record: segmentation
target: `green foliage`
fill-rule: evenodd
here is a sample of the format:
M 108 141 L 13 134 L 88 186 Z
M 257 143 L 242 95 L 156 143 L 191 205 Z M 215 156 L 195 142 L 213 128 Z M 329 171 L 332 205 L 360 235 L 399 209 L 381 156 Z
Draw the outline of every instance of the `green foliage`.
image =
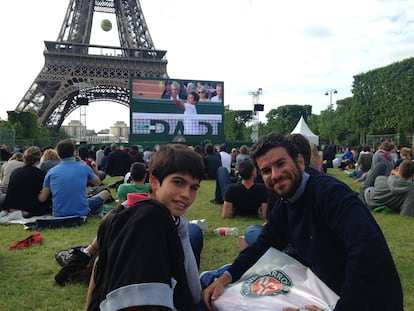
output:
M 309 127 L 315 134 L 319 135 L 320 133 L 318 119 L 319 116 L 315 115 L 309 115 L 307 121 L 307 123 Z
M 54 146 L 60 140 L 68 137 L 66 133 L 62 130 L 57 131 L 44 127 L 39 127 L 37 115 L 32 112 L 19 111 L 8 111 L 8 121 L 0 121 L 0 127 L 3 129 L 13 129 L 15 132 L 13 139 L 8 141 L 8 145 L 14 144 L 18 144 L 22 146 L 30 146 L 35 145 L 41 147 L 50 146 L 48 145 Z
M 353 96 L 336 101 L 336 109 L 329 107 L 321 112 L 320 115 L 311 115 L 311 106 L 289 105 L 270 110 L 266 116 L 268 123 L 260 125 L 260 134 L 272 131 L 287 135 L 293 129 L 302 114 L 309 126 L 319 137 L 321 143 L 332 143 L 355 146 L 367 143 L 367 134 L 385 134 L 400 133 L 400 146 L 410 146 L 411 143 L 407 136 L 414 136 L 414 92 L 413 88 L 414 82 L 414 57 L 393 64 L 354 76 L 353 87 Z
M 39 127 L 39 133 L 38 137 L 34 140 L 34 145 L 41 146 L 39 147 L 51 146 L 55 146 L 59 141 L 70 137 L 62 129 L 57 132 L 48 128 L 43 127 Z
M 404 132 L 405 131 L 398 131 L 401 133 L 400 136 L 399 145 L 402 146 L 411 146 L 411 142 L 408 139 Z
M 88 244 L 95 237 L 100 220 L 98 217 L 90 217 L 85 225 L 76 228 L 54 229 L 41 230 L 44 240 L 41 244 L 25 249 L 9 251 L 8 247 L 13 242 L 26 238 L 31 232 L 25 231 L 21 225 L 0 226 L 0 256 L 2 267 L 0 271 L 0 310 L 28 310 L 68 311 L 83 310 L 87 289 L 86 285 L 69 285 L 65 287 L 60 287 L 55 284 L 54 277 L 60 268 L 54 258 L 55 253 L 64 248 Z M 414 252 L 406 251 L 414 248 L 414 239 L 412 235 L 412 218 L 392 214 L 388 215 L 373 214 L 386 238 L 399 272 L 404 290 L 404 311 L 414 311 L 414 256 Z M 242 235 L 247 226 L 254 224 L 259 224 L 263 222 L 255 218 L 240 217 L 222 220 L 221 215 L 221 206 L 208 203 L 214 197 L 215 181 L 208 180 L 202 182 L 195 202 L 186 213 L 188 219 L 208 219 L 209 229 L 222 226 L 237 227 Z M 218 236 L 205 231 L 204 236 L 204 246 L 201 258 L 201 271 L 214 269 L 224 264 L 232 262 L 239 252 L 237 244 L 237 238 L 232 236 Z M 354 184 L 352 179 L 339 169 L 329 169 L 328 173 L 348 184 L 355 191 L 359 192 L 359 185 Z M 103 182 L 107 184 L 120 179 L 120 177 L 110 177 Z M 116 193 L 111 189 L 113 196 Z
M 249 135 L 250 135 L 251 131 L 247 131 L 247 125 L 252 119 L 252 112 L 249 110 L 228 110 L 224 112 L 224 130 L 225 136 L 227 141 L 246 141 L 250 139 Z
M 36 114 L 32 112 L 26 111 L 8 111 L 8 119 L 9 123 L 13 126 L 16 131 L 16 139 L 33 139 L 37 137 L 39 131 L 38 122 L 38 118 Z
M 0 128 L 5 129 L 13 129 L 13 127 L 10 123 L 10 122 L 4 120 L 0 120 Z
M 358 122 L 370 130 L 379 129 L 400 129 L 410 132 L 414 129 L 414 125 L 412 118 L 414 114 L 414 99 L 413 95 L 414 73 L 414 58 L 411 58 L 380 68 L 354 76 L 353 91 L 355 100 L 358 102 L 361 117 Z
M 281 106 L 275 109 L 270 110 L 266 115 L 267 123 L 265 127 L 267 132 L 273 131 L 282 134 L 288 134 L 292 131 L 302 115 L 305 120 L 311 115 L 312 107 L 309 105 L 284 105 L 286 106 Z

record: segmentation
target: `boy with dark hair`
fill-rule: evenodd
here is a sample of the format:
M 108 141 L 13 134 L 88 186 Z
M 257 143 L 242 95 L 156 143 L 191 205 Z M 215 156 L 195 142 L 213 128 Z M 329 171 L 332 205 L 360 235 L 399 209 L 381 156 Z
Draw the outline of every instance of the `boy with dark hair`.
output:
M 204 175 L 204 163 L 199 155 L 186 146 L 180 145 L 167 145 L 161 147 L 151 160 L 149 181 L 151 188 L 150 198 L 136 203 L 130 208 L 119 207 L 101 223 L 98 232 L 100 255 L 92 276 L 96 287 L 88 290 L 87 310 L 109 309 L 116 310 L 133 307 L 143 307 L 176 310 L 191 310 L 200 300 L 201 288 L 198 277 L 198 270 L 188 237 L 188 223 L 183 214 L 195 200 L 196 194 Z
M 118 198 L 120 204 L 127 200 L 128 193 L 149 193 L 149 184 L 145 182 L 147 172 L 145 164 L 140 162 L 134 162 L 131 166 L 130 170 L 132 181 L 131 183 L 125 183 L 120 185 L 117 190 Z

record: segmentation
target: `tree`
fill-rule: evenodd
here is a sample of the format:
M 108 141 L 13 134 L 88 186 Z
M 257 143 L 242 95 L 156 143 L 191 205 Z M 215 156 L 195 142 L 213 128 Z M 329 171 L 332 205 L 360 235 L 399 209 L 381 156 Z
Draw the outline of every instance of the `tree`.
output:
M 302 115 L 305 120 L 311 115 L 312 106 L 308 105 L 284 105 L 286 106 L 281 106 L 275 109 L 270 110 L 266 115 L 267 123 L 266 130 L 271 131 L 277 132 L 284 135 L 288 134 L 292 131 Z
M 353 88 L 354 98 L 358 102 L 359 110 L 359 117 L 355 120 L 359 126 L 367 128 L 367 132 L 382 131 L 386 130 L 395 132 L 401 130 L 413 133 L 414 127 L 413 117 L 414 113 L 414 99 L 412 88 L 414 81 L 414 57 L 406 60 L 399 62 L 361 74 L 354 76 Z
M 28 111 L 7 111 L 8 121 L 16 131 L 16 140 L 21 140 L 25 139 L 32 140 L 36 138 L 39 132 L 39 126 L 37 122 L 38 117 L 35 113 Z
M 38 119 L 37 115 L 35 113 L 27 111 L 8 111 L 8 121 L 13 127 L 16 131 L 16 140 L 23 139 L 33 139 L 37 138 L 39 132 Z
M 252 112 L 249 110 L 228 110 L 224 112 L 224 132 L 226 140 L 233 141 L 245 141 L 250 140 L 248 131 L 247 130 L 247 125 L 252 119 Z
M 62 130 L 57 132 L 53 129 L 49 129 L 44 127 L 39 127 L 38 123 L 38 119 L 37 115 L 32 112 L 20 111 L 8 111 L 8 121 L 1 121 L 1 127 L 6 128 L 15 129 L 15 142 L 25 146 L 35 145 L 41 147 L 47 146 L 49 145 L 54 146 L 58 141 L 67 137 L 66 133 Z

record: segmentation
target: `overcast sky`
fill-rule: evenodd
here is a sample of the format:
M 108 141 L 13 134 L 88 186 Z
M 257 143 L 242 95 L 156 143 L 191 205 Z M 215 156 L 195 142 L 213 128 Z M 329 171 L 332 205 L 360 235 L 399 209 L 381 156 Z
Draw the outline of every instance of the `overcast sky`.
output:
M 327 90 L 335 89 L 339 92 L 333 96 L 333 101 L 351 96 L 353 76 L 377 68 L 414 56 L 414 0 L 349 0 L 345 1 L 305 0 L 276 1 L 272 0 L 211 0 L 207 1 L 191 0 L 140 0 L 150 33 L 156 48 L 167 51 L 168 65 L 167 70 L 170 78 L 224 81 L 225 103 L 232 109 L 252 109 L 252 98 L 248 93 L 262 87 L 263 93 L 259 100 L 265 107 L 265 112 L 259 113 L 262 120 L 270 109 L 289 104 L 312 105 L 314 114 L 318 114 L 329 105 L 329 96 L 323 96 Z M 63 22 L 69 0 L 20 0 L 16 1 L 2 1 L 0 24 L 1 34 L 0 63 L 1 74 L 0 117 L 7 118 L 6 110 L 14 110 L 44 65 L 44 40 L 56 40 Z M 90 104 L 87 109 L 86 121 L 88 129 L 102 130 L 120 119 L 129 123 L 129 109 L 119 104 L 99 102 Z M 98 27 L 94 27 L 91 44 L 119 45 L 116 28 L 106 33 Z M 64 123 L 72 119 L 79 119 L 79 110 L 75 110 Z M 95 14 L 94 24 L 98 25 L 105 16 Z M 114 15 L 109 17 L 115 25 Z

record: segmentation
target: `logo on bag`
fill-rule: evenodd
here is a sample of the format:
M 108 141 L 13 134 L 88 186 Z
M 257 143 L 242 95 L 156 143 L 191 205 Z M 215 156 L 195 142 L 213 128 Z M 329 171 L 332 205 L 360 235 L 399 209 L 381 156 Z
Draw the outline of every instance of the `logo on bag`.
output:
M 248 297 L 273 296 L 282 294 L 283 295 L 287 294 L 292 287 L 293 283 L 287 274 L 280 270 L 273 270 L 268 273 L 263 275 L 255 275 L 251 277 L 244 281 L 241 287 L 241 295 Z

